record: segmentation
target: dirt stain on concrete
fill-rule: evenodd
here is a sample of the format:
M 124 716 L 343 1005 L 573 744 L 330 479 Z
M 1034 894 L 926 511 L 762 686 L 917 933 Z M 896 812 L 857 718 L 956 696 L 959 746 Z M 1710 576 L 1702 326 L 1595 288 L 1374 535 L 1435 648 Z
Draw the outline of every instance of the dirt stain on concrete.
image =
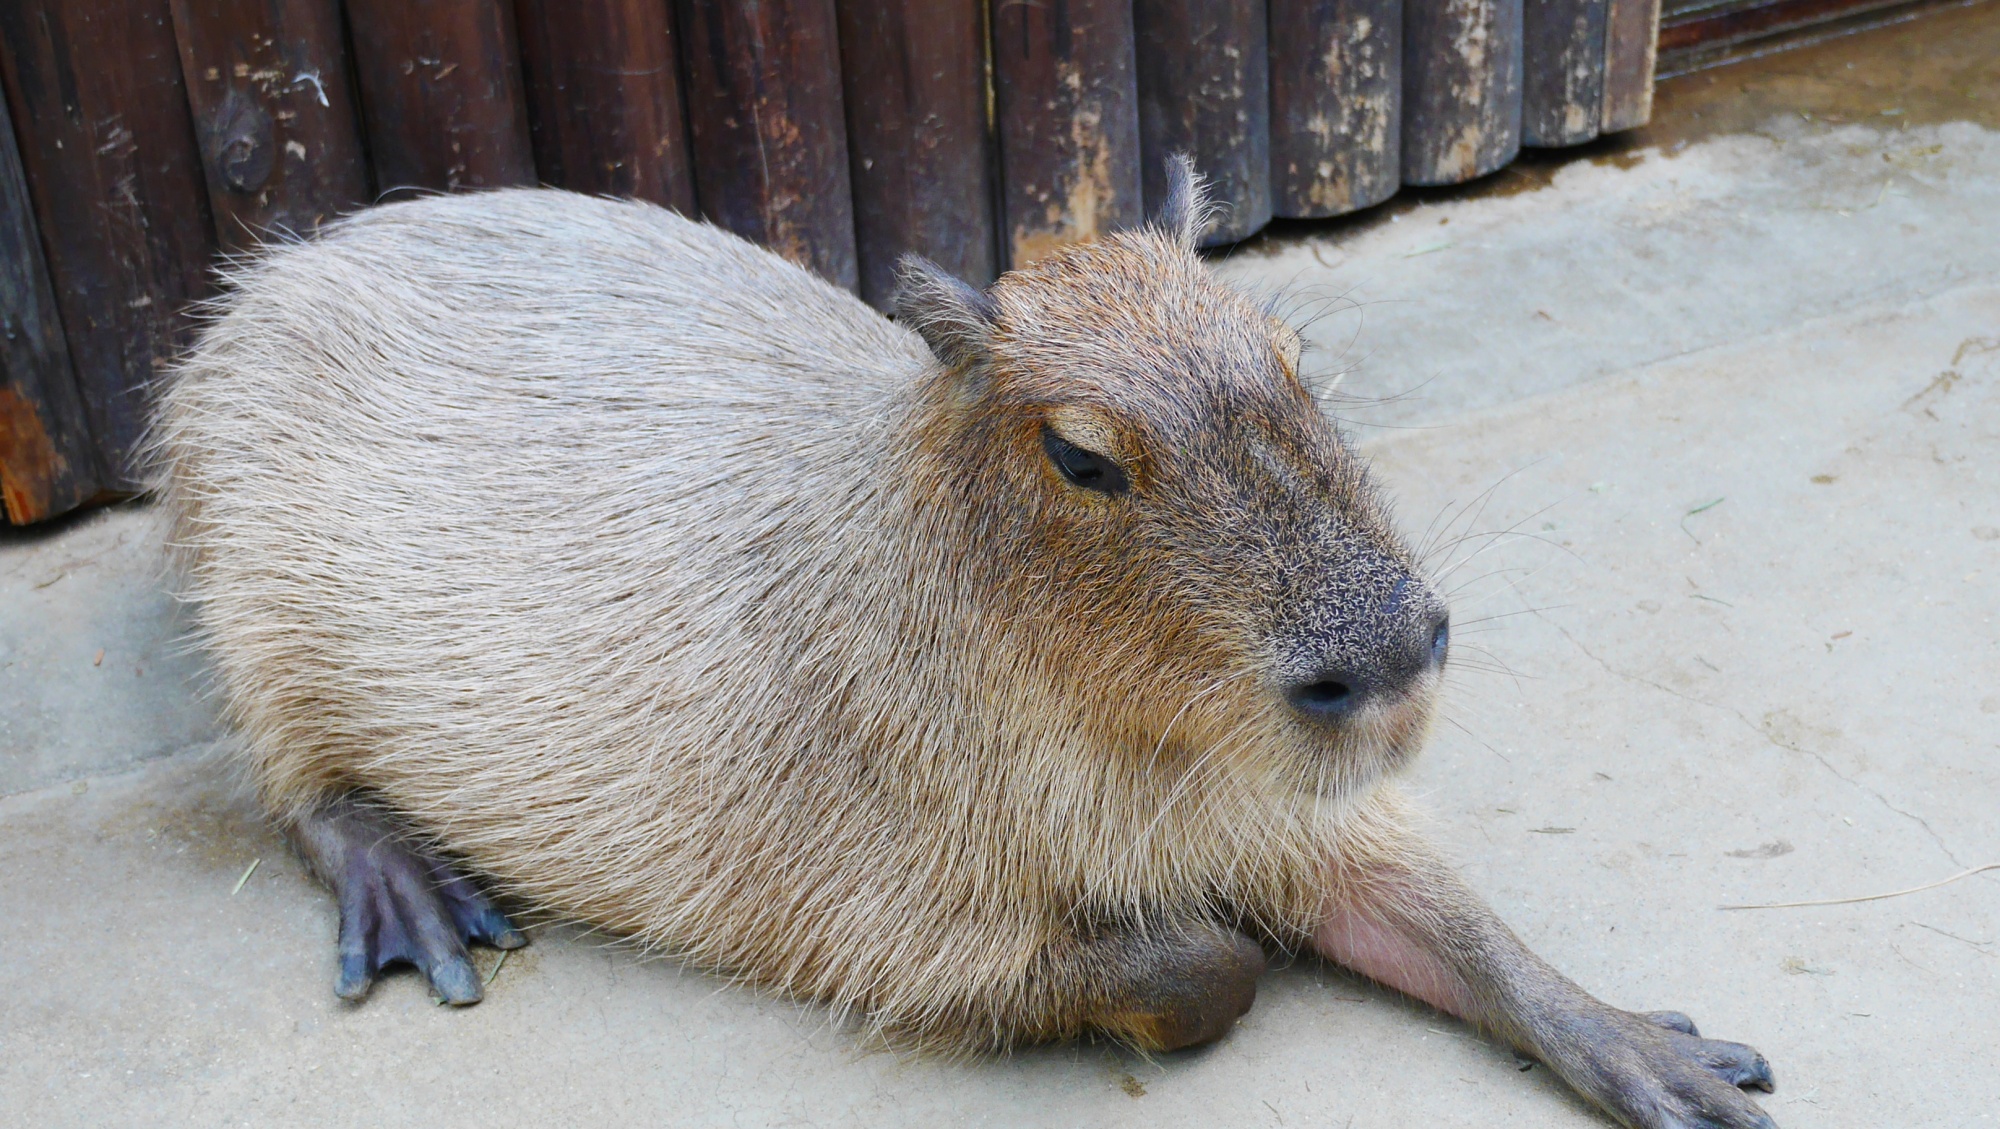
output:
M 153 787 L 122 796 L 99 811 L 98 840 L 123 840 L 197 864 L 210 873 L 210 880 L 233 884 L 252 858 L 263 858 L 263 867 L 277 874 L 290 860 L 289 851 L 261 816 L 243 784 L 227 762 L 203 758 L 188 764 L 163 767 Z

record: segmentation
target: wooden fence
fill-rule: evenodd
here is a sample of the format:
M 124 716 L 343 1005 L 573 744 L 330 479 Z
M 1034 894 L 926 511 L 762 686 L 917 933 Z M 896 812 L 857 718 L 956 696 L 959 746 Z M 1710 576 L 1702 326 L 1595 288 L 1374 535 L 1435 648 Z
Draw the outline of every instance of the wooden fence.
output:
M 646 199 L 719 223 L 883 304 L 897 255 L 916 249 L 978 283 L 1053 246 L 1138 222 L 1158 196 L 1164 155 L 1190 152 L 1227 208 L 1215 241 L 1241 240 L 1275 217 L 1327 217 L 1379 203 L 1405 184 L 1445 185 L 1493 172 L 1525 146 L 1567 146 L 1644 122 L 1649 113 L 1658 0 L 3 0 L 0 12 L 0 479 L 9 520 L 28 523 L 140 488 L 134 461 L 152 377 L 188 338 L 187 305 L 208 291 L 213 254 L 250 248 L 274 233 L 308 233 L 338 213 L 400 194 L 540 183 Z

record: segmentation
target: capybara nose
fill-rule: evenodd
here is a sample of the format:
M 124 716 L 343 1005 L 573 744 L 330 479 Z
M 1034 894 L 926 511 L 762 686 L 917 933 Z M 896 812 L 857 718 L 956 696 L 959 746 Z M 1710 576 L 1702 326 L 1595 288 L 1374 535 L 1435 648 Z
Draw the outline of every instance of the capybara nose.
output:
M 1356 661 L 1331 661 L 1285 690 L 1286 700 L 1297 713 L 1309 721 L 1323 723 L 1340 722 L 1376 697 L 1393 697 L 1411 690 L 1423 677 L 1441 667 L 1448 651 L 1450 635 L 1448 617 L 1442 612 L 1410 627 L 1421 627 L 1400 641 L 1384 647 L 1378 654 Z
M 1357 710 L 1365 700 L 1370 684 L 1358 671 L 1329 668 L 1314 674 L 1311 678 L 1293 685 L 1286 693 L 1286 698 L 1294 710 L 1309 720 L 1319 722 L 1339 721 Z

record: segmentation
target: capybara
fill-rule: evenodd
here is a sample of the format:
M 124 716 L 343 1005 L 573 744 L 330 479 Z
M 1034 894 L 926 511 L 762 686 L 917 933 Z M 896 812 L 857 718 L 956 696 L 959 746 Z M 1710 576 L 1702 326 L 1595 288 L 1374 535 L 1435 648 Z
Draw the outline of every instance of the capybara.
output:
M 657 207 L 546 190 L 504 190 L 378 206 L 233 269 L 199 341 L 162 393 L 154 443 L 186 587 L 263 801 L 340 903 L 337 992 L 358 999 L 385 964 L 415 963 L 446 1002 L 481 998 L 466 945 L 523 943 L 489 895 L 593 926 L 860 1019 L 886 1038 L 961 1052 L 1100 1032 L 1154 1051 L 1218 1038 L 1250 1006 L 1268 950 L 1312 950 L 1465 1019 L 1546 1065 L 1629 1126 L 1769 1126 L 1739 1086 L 1770 1087 L 1769 1067 L 1750 1047 L 1701 1039 L 1683 1015 L 1626 1013 L 1599 1002 L 1533 956 L 1417 835 L 1393 779 L 1424 742 L 1450 646 L 1446 604 L 1388 518 L 1382 496 L 1299 377 L 1301 339 L 1269 306 L 1214 278 L 1194 249 L 1207 212 L 1194 174 L 1175 161 L 1169 201 L 1147 226 L 1059 249 L 977 290 L 918 257 L 903 263 L 895 323 L 775 254 Z

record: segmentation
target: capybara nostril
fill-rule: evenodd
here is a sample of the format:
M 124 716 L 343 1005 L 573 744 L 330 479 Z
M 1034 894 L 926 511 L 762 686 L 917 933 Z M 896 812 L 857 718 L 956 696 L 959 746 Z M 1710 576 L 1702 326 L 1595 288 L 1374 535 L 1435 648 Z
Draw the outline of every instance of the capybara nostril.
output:
M 1441 668 L 1448 654 L 1450 639 L 1449 615 L 1440 613 L 1431 637 L 1430 648 L 1430 661 L 1432 666 Z
M 1341 720 L 1361 706 L 1365 691 L 1365 683 L 1351 672 L 1323 671 L 1306 681 L 1294 685 L 1286 694 L 1287 700 L 1298 713 L 1315 722 L 1331 722 Z

